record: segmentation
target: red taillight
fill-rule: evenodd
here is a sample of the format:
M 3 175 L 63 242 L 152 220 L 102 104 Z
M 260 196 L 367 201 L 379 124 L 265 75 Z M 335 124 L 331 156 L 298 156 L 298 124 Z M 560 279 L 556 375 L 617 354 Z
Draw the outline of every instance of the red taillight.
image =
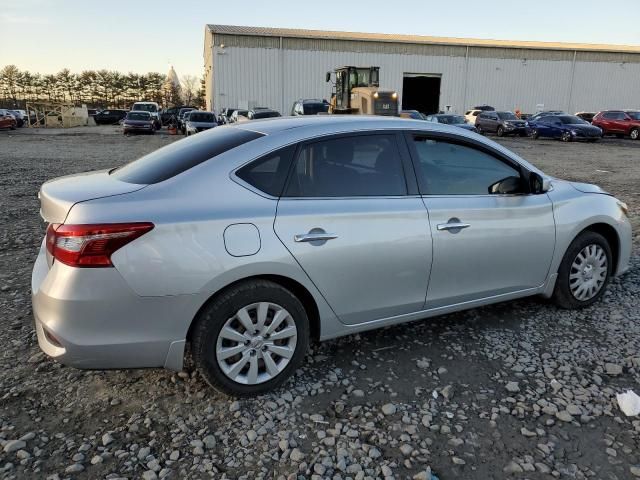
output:
M 112 267 L 111 256 L 115 251 L 154 228 L 152 223 L 145 222 L 143 223 L 93 224 L 83 225 L 68 225 L 50 224 L 47 230 L 46 239 L 47 250 L 55 259 L 70 266 L 79 267 Z

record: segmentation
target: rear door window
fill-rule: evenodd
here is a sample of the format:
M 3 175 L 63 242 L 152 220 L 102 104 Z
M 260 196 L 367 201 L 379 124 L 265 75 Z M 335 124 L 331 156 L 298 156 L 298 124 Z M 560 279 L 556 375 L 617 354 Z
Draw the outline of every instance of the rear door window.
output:
M 227 127 L 213 129 L 161 148 L 126 165 L 111 172 L 113 177 L 124 182 L 138 184 L 152 184 L 162 182 L 218 155 L 263 136 L 263 134 L 236 128 Z
M 406 195 L 407 189 L 402 162 L 394 135 L 378 134 L 341 137 L 309 143 L 303 146 L 297 158 L 287 185 L 285 197 L 340 197 L 363 196 L 397 196 Z

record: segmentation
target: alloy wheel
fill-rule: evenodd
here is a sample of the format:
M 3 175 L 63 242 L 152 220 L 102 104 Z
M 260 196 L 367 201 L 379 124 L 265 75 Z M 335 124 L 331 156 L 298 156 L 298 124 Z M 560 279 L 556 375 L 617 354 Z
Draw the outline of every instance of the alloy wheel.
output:
M 261 302 L 248 305 L 238 310 L 235 315 L 227 320 L 219 332 L 216 347 L 216 359 L 219 367 L 228 378 L 235 382 L 247 385 L 255 385 L 269 381 L 281 373 L 290 362 L 296 350 L 297 338 L 297 328 L 293 318 L 287 310 L 277 304 L 269 302 Z
M 640 130 L 636 129 L 633 129 L 630 133 L 630 138 L 634 140 L 637 140 L 640 136 Z
M 569 287 L 572 294 L 577 300 L 584 301 L 588 301 L 597 295 L 602 288 L 607 278 L 608 266 L 607 254 L 601 246 L 596 244 L 591 244 L 586 246 L 578 253 L 571 266 L 569 274 Z

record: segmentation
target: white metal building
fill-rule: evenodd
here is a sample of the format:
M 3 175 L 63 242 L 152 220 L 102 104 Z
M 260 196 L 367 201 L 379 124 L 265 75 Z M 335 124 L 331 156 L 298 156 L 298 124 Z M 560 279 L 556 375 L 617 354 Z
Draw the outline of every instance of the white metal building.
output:
M 452 110 L 460 113 L 476 104 L 489 104 L 499 109 L 533 112 L 542 105 L 547 109 L 561 109 L 571 113 L 578 111 L 597 111 L 610 108 L 640 108 L 640 46 L 627 46 L 487 40 L 255 27 L 207 25 L 205 31 L 204 54 L 207 108 L 219 110 L 226 107 L 247 108 L 266 105 L 288 115 L 294 100 L 301 98 L 330 98 L 331 84 L 325 83 L 325 73 L 343 65 L 380 66 L 380 86 L 398 91 L 403 109 L 432 110 Z

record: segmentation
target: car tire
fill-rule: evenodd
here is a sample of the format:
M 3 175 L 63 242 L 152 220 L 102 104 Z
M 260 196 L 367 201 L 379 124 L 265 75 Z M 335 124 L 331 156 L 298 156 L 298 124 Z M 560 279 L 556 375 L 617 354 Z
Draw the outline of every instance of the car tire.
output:
M 497 134 L 497 136 L 502 137 L 504 136 L 504 130 L 502 126 L 499 126 L 496 132 Z
M 297 297 L 279 284 L 265 280 L 251 280 L 231 287 L 216 297 L 203 308 L 195 321 L 191 338 L 191 353 L 197 369 L 207 382 L 218 391 L 232 396 L 241 397 L 257 395 L 278 387 L 301 365 L 308 349 L 310 327 L 305 308 Z M 270 340 L 278 332 L 283 338 Z M 257 328 L 251 333 L 244 325 Z M 294 336 L 284 337 L 283 330 Z M 260 316 L 264 324 L 260 328 Z M 274 320 L 280 322 L 274 327 Z M 270 328 L 275 328 L 271 333 Z
M 537 129 L 533 129 L 530 136 L 531 136 L 531 138 L 538 140 L 540 136 L 538 131 Z
M 566 309 L 573 309 L 586 307 L 594 303 L 604 294 L 611 275 L 613 258 L 609 243 L 602 235 L 591 231 L 585 231 L 574 240 L 567 249 L 560 265 L 552 299 L 559 306 Z M 601 283 L 595 279 L 592 289 L 597 288 L 594 292 L 590 289 L 585 296 L 579 295 L 580 282 L 585 282 L 584 277 L 588 272 L 580 272 L 580 255 L 585 259 L 582 265 L 591 266 L 591 275 L 595 277 L 602 274 Z M 599 261 L 604 258 L 605 262 L 604 267 Z M 586 254 L 585 252 L 596 252 L 592 255 Z
M 633 140 L 638 140 L 640 137 L 640 130 L 637 128 L 633 128 L 630 132 L 630 138 Z
M 570 132 L 566 131 L 564 132 L 563 132 L 561 136 L 561 140 L 564 142 L 570 142 L 572 141 L 572 137 Z
M 484 132 L 481 126 L 476 123 L 475 127 L 477 131 L 478 134 L 483 135 L 484 135 Z

